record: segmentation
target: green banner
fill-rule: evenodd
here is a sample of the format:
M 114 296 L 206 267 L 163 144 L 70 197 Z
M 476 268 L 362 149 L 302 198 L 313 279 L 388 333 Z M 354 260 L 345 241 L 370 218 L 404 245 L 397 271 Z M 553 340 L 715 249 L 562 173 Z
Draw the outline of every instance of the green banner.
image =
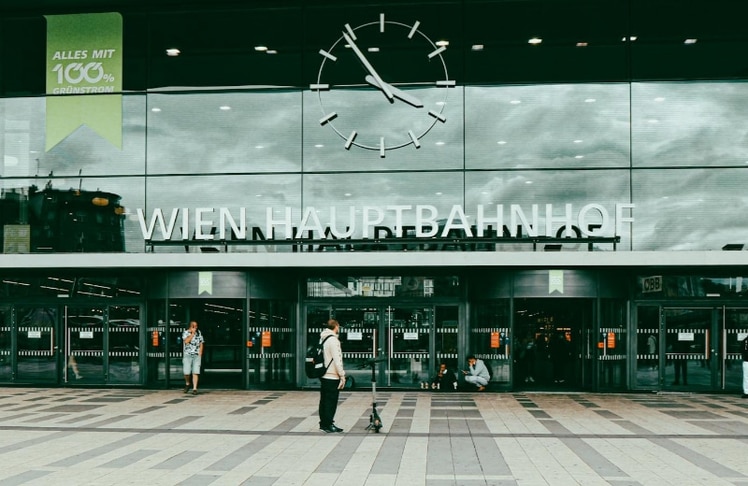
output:
M 86 125 L 118 148 L 122 147 L 122 18 L 119 13 L 101 13 L 97 14 L 58 15 L 45 16 L 47 22 L 46 87 L 47 96 L 46 107 L 46 152 L 52 148 L 81 126 Z

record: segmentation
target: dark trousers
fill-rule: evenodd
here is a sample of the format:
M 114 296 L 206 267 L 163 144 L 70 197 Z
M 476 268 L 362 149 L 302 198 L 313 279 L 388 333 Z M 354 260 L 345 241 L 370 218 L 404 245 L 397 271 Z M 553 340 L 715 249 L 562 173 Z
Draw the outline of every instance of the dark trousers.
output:
M 320 397 L 319 406 L 320 428 L 327 428 L 332 426 L 337 408 L 339 396 L 339 389 L 338 391 L 339 380 L 320 378 Z

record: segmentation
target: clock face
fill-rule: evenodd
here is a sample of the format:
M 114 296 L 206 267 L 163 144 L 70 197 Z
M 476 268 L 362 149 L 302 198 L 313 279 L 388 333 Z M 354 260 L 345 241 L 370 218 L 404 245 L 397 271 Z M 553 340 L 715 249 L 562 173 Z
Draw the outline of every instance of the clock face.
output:
M 421 148 L 421 139 L 436 125 L 447 122 L 446 112 L 448 88 L 455 86 L 455 81 L 450 80 L 443 56 L 446 46 L 439 46 L 420 31 L 420 22 L 416 21 L 410 24 L 386 20 L 384 14 L 380 14 L 379 20 L 353 27 L 347 23 L 342 29 L 340 37 L 327 49 L 320 49 L 321 63 L 316 83 L 309 87 L 318 94 L 322 114 L 319 125 L 330 127 L 342 140 L 344 149 L 357 147 L 378 152 L 384 158 L 387 151 L 406 147 Z

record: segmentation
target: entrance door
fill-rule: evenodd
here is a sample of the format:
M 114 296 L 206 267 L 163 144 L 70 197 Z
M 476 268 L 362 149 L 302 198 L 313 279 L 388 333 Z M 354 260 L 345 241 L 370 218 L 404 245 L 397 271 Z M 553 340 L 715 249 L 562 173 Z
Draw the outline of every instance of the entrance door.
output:
M 457 353 L 457 332 L 458 314 L 456 306 L 332 306 L 309 306 L 307 310 L 307 344 L 317 342 L 324 323 L 333 315 L 341 324 L 340 337 L 347 375 L 353 376 L 356 386 L 365 386 L 372 382 L 370 360 L 376 357 L 382 360 L 375 364 L 377 385 L 389 387 L 422 388 L 437 371 L 434 357 L 456 363 Z
M 716 373 L 717 367 L 712 358 L 716 350 L 716 309 L 710 308 L 664 308 L 663 313 L 664 322 L 665 366 L 662 377 L 665 389 L 684 390 L 711 390 L 716 388 L 717 380 Z
M 529 299 L 515 299 L 514 320 L 514 367 L 513 376 L 515 389 L 581 389 L 591 386 L 599 338 L 598 333 L 593 330 L 593 299 Z
M 244 325 L 243 299 L 205 299 L 191 300 L 174 300 L 170 302 L 169 311 L 170 318 L 169 337 L 174 344 L 170 357 L 171 382 L 182 385 L 183 381 L 181 336 L 191 320 L 197 321 L 199 330 L 203 334 L 205 341 L 199 388 L 239 388 L 243 387 L 242 370 L 246 346 L 245 336 L 243 332 Z

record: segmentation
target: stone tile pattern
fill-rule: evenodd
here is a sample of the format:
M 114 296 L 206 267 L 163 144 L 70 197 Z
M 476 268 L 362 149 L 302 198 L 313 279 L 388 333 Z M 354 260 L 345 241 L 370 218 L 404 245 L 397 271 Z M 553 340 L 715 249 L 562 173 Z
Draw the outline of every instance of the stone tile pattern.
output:
M 372 395 L 367 391 L 343 392 L 335 423 L 346 430 L 341 434 L 325 434 L 318 430 L 316 391 L 252 391 L 206 390 L 198 396 L 184 396 L 178 391 L 49 389 L 7 388 L 0 393 L 0 486 L 65 484 L 86 485 L 380 485 L 435 486 L 458 485 L 748 485 L 748 400 L 731 395 L 542 393 L 517 394 L 402 392 L 380 392 L 376 402 L 385 427 L 378 433 L 367 431 Z

